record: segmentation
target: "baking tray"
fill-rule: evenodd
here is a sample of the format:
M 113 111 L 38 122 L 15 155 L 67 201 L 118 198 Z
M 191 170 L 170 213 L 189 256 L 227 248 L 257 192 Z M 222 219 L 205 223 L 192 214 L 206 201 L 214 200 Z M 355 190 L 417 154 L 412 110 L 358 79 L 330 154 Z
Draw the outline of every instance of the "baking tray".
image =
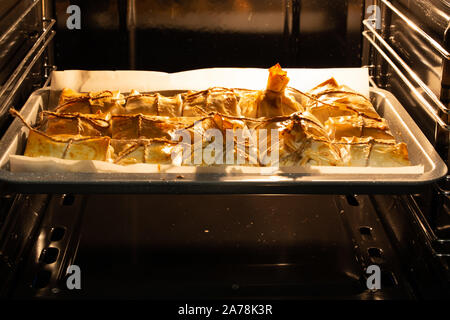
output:
M 175 173 L 85 173 L 13 172 L 9 171 L 9 154 L 23 154 L 25 147 L 28 130 L 20 123 L 19 119 L 15 119 L 0 142 L 0 180 L 3 189 L 14 192 L 29 193 L 188 193 L 282 194 L 287 193 L 294 194 L 305 193 L 346 194 L 354 193 L 363 194 L 377 193 L 382 194 L 419 192 L 428 186 L 446 175 L 448 168 L 421 131 L 399 102 L 390 92 L 376 88 L 370 88 L 370 95 L 372 102 L 380 115 L 386 119 L 396 139 L 407 143 L 410 159 L 413 165 L 424 165 L 424 172 L 419 174 L 359 174 L 355 173 L 345 174 L 291 173 L 274 175 L 203 173 L 200 167 L 193 173 L 180 175 Z M 27 121 L 32 124 L 37 120 L 38 113 L 52 105 L 56 93 L 47 88 L 34 91 L 20 112 Z

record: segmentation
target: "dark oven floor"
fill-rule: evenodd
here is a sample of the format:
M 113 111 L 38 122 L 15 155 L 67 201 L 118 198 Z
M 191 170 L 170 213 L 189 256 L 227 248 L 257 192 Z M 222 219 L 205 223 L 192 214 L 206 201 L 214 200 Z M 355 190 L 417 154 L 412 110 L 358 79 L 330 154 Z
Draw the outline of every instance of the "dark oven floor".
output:
M 82 195 L 49 196 L 43 195 L 20 195 L 4 224 L 2 241 L 3 263 L 3 295 L 15 298 L 97 298 L 212 299 L 216 298 L 357 299 L 400 299 L 421 297 L 420 286 L 425 282 L 426 290 L 436 293 L 433 276 L 427 266 L 414 267 L 412 263 L 426 253 L 412 252 L 395 244 L 399 235 L 387 225 L 402 223 L 389 220 L 395 215 L 403 215 L 389 196 L 381 199 L 370 196 L 288 195 Z M 66 286 L 66 269 L 71 264 L 79 265 L 81 272 L 81 290 L 68 290 Z M 374 263 L 381 268 L 381 290 L 368 291 L 366 268 Z M 21 254 L 8 256 L 8 250 Z

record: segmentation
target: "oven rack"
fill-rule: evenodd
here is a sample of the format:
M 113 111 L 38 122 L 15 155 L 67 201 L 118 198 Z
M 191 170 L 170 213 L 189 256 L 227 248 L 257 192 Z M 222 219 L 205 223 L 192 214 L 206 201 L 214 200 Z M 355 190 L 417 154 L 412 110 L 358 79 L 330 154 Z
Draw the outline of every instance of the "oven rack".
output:
M 376 64 L 374 57 L 374 53 L 378 54 L 391 68 L 416 98 L 420 106 L 436 125 L 435 130 L 435 139 L 434 144 L 438 152 L 445 156 L 444 160 L 448 165 L 447 151 L 438 149 L 443 145 L 438 141 L 443 135 L 448 149 L 448 139 L 450 132 L 450 109 L 417 74 L 392 46 L 390 45 L 384 32 L 380 32 L 374 27 L 380 16 L 375 16 L 363 20 L 363 28 L 362 35 L 366 43 L 364 58 L 364 62 L 368 64 L 370 75 L 370 85 L 378 87 L 374 73 Z M 438 237 L 426 217 L 423 211 L 417 203 L 412 195 L 404 196 L 404 200 L 420 230 L 423 234 L 432 253 L 437 257 L 450 257 L 450 239 L 445 239 Z M 450 54 L 448 50 L 421 28 L 397 7 L 388 0 L 378 0 L 373 3 L 383 5 L 386 14 L 394 14 L 398 17 L 434 51 L 442 58 L 443 65 L 450 64 Z M 436 202 L 441 206 L 450 200 L 450 173 L 442 181 L 435 184 L 437 198 Z
M 47 19 L 44 12 L 46 11 L 43 0 L 34 0 L 23 12 L 0 37 L 0 43 L 5 42 L 16 32 L 20 31 L 21 25 L 25 23 L 26 18 L 37 10 L 41 10 L 42 14 L 42 29 L 36 34 L 26 35 L 33 39 L 34 43 L 26 53 L 23 58 L 6 81 L 0 88 L 0 118 L 3 123 L 9 115 L 8 111 L 24 82 L 27 78 L 33 76 L 33 69 L 39 59 L 44 58 L 44 69 L 43 80 L 44 86 L 48 85 L 50 79 L 51 71 L 56 69 L 54 65 L 49 64 L 48 54 L 44 55 L 55 35 L 54 27 L 56 22 L 56 19 Z M 41 7 L 37 6 L 41 3 Z
M 442 113 L 446 115 L 450 114 L 450 109 L 444 104 L 420 78 L 373 26 L 376 22 L 376 18 L 363 19 L 363 25 L 367 29 L 363 31 L 363 36 L 386 61 L 399 76 L 418 99 L 427 114 L 442 128 L 450 132 L 450 124 L 443 119 Z M 381 0 L 384 4 L 394 12 L 429 43 L 434 48 L 440 53 L 443 59 L 450 61 L 450 53 L 446 50 L 436 41 L 422 30 L 412 21 L 403 14 L 387 0 Z M 389 54 L 393 57 L 396 62 L 402 67 L 400 68 L 389 56 Z M 401 68 L 405 71 L 408 77 L 401 71 Z M 416 86 L 408 79 L 412 79 Z M 386 53 L 383 48 L 389 52 Z M 416 87 L 418 86 L 422 92 Z M 377 42 L 382 45 L 377 45 Z

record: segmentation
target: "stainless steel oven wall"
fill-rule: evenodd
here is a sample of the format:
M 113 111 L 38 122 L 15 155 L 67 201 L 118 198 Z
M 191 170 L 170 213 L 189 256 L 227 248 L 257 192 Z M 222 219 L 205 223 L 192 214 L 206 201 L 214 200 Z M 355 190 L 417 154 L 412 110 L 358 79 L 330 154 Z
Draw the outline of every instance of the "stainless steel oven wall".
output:
M 361 22 L 364 0 L 330 1 L 316 0 L 203 0 L 199 1 L 179 0 L 155 1 L 115 0 L 83 1 L 53 0 L 57 22 L 56 51 L 57 66 L 61 69 L 79 68 L 84 69 L 131 69 L 158 70 L 170 72 L 204 67 L 225 66 L 267 67 L 277 62 L 289 67 L 298 66 L 318 67 L 333 66 L 360 66 Z M 69 30 L 66 24 L 68 16 L 67 11 L 68 5 L 79 5 L 81 12 L 81 28 Z
M 43 0 L 2 0 L 0 6 L 0 131 L 2 135 L 11 119 L 7 112 L 10 107 L 20 108 L 29 96 L 31 92 L 44 85 L 52 67 L 51 37 L 53 36 L 52 26 L 53 22 L 49 17 L 51 9 L 51 4 Z
M 408 67 L 437 99 L 446 95 L 447 86 L 445 80 L 444 68 L 450 58 L 436 48 L 431 45 L 431 40 L 446 51 L 445 34 L 450 22 L 450 5 L 447 1 L 439 0 L 422 0 L 416 1 L 400 0 L 394 1 L 374 0 L 366 0 L 366 9 L 374 4 L 379 8 L 381 23 L 378 32 L 387 43 L 404 62 L 407 67 L 402 66 L 389 50 L 376 39 L 380 46 L 399 67 L 401 72 L 407 76 L 420 94 L 426 96 L 426 93 L 408 73 Z M 409 106 L 408 110 L 427 136 L 433 142 L 437 142 L 436 127 L 436 121 L 428 116 L 426 110 L 401 77 L 377 51 L 371 47 L 371 57 L 366 55 L 364 63 L 374 63 L 373 75 L 377 85 L 387 88 L 396 94 L 406 106 Z M 448 158 L 448 130 L 447 132 L 446 150 L 439 150 L 443 158 Z M 419 31 L 402 18 L 405 17 L 423 31 Z M 449 104 L 443 98 L 442 103 Z M 367 13 L 366 18 L 370 18 Z M 443 120 L 448 122 L 448 118 Z
M 373 84 L 390 90 L 401 102 L 449 166 L 449 114 L 448 116 L 450 81 L 450 31 L 450 5 L 448 1 L 438 0 L 378 0 L 372 1 L 366 0 L 366 11 L 371 6 L 376 6 L 379 20 L 364 20 L 363 64 L 370 65 L 373 78 Z M 450 256 L 450 224 L 449 175 L 427 192 L 418 195 L 408 196 L 407 205 L 415 217 L 419 217 L 417 223 L 433 245 L 436 256 Z M 366 19 L 375 18 L 372 14 L 367 14 Z M 381 22 L 378 27 L 370 22 Z

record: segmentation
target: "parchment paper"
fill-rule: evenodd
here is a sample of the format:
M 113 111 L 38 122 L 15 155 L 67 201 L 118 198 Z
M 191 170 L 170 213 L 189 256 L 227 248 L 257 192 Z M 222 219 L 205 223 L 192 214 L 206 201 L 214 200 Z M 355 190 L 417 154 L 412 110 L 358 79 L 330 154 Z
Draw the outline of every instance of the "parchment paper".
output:
M 56 71 L 52 73 L 51 90 L 61 90 L 66 87 L 81 92 L 108 90 L 121 90 L 121 92 L 129 92 L 134 89 L 142 92 L 164 90 L 200 90 L 216 86 L 232 88 L 243 88 L 261 90 L 267 86 L 268 69 L 248 68 L 209 68 L 173 73 L 167 73 L 151 71 L 86 71 L 78 70 Z M 305 92 L 333 76 L 341 84 L 345 84 L 360 93 L 369 96 L 368 68 L 342 68 L 320 69 L 292 69 L 286 68 L 290 81 L 288 85 Z
M 200 90 L 215 86 L 219 86 L 233 88 L 264 89 L 267 83 L 268 69 L 244 68 L 209 68 L 169 74 L 161 72 L 149 71 L 93 71 L 71 70 L 53 72 L 51 86 L 52 91 L 57 91 L 67 87 L 82 92 L 108 90 L 119 90 L 123 92 L 129 92 L 133 89 L 143 92 L 165 90 Z M 19 155 L 10 155 L 10 170 L 17 172 L 108 172 L 143 173 L 156 172 L 179 173 L 196 173 L 197 167 L 167 165 L 139 164 L 123 166 L 101 161 L 81 160 L 65 160 L 48 157 L 32 158 Z M 305 92 L 331 77 L 357 91 L 369 97 L 368 68 L 297 69 L 291 69 L 287 68 L 290 86 Z M 201 168 L 201 172 L 239 172 L 253 174 L 276 174 L 282 172 L 325 174 L 344 174 L 355 173 L 363 175 L 376 174 L 420 174 L 424 172 L 424 167 L 420 166 L 394 167 L 332 167 L 318 166 L 279 168 L 267 168 L 243 166 L 215 167 Z
M 341 174 L 346 175 L 350 173 L 361 175 L 386 174 L 419 174 L 424 172 L 423 166 L 391 167 L 345 167 L 323 166 L 285 167 L 262 167 L 240 166 L 218 166 L 204 167 L 167 165 L 147 164 L 120 165 L 104 161 L 90 160 L 66 160 L 50 157 L 43 157 L 35 158 L 18 155 L 10 155 L 10 167 L 12 172 L 85 172 L 94 173 L 98 172 L 115 173 L 177 173 L 181 174 L 186 173 L 232 173 L 255 174 L 269 175 L 283 173 L 318 174 Z

